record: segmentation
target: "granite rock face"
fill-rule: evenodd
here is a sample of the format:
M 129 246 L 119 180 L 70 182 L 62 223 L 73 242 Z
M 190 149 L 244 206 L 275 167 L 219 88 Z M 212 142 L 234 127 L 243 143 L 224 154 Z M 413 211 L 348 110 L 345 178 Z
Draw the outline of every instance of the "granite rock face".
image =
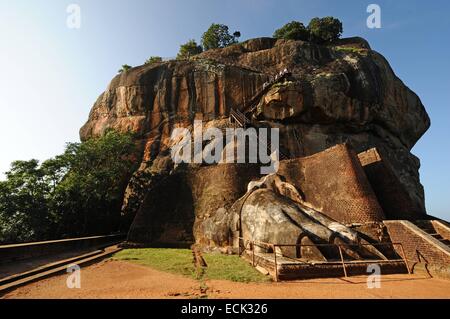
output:
M 388 164 L 410 204 L 410 215 L 420 216 L 425 214 L 424 195 L 418 172 L 420 161 L 411 152 L 412 147 L 430 126 L 430 120 L 420 100 L 395 74 L 384 57 L 371 49 L 366 41 L 360 38 L 343 39 L 331 45 L 321 46 L 302 41 L 280 40 L 269 38 L 258 38 L 222 49 L 209 50 L 187 61 L 171 61 L 136 67 L 115 77 L 93 106 L 87 122 L 80 130 L 80 139 L 85 140 L 102 135 L 109 128 L 137 133 L 136 142 L 140 147 L 140 166 L 130 181 L 125 195 L 123 213 L 132 220 L 137 212 L 144 209 L 142 204 L 150 192 L 157 191 L 153 177 L 174 174 L 174 168 L 170 158 L 170 135 L 174 128 L 192 126 L 194 119 L 202 119 L 205 126 L 226 126 L 230 108 L 242 109 L 255 102 L 254 118 L 267 125 L 280 128 L 280 141 L 282 149 L 291 158 L 308 156 L 342 143 L 347 143 L 358 153 L 375 147 L 383 156 L 383 160 Z M 292 74 L 288 81 L 274 85 L 255 101 L 252 100 L 266 82 L 286 67 Z M 190 219 L 202 212 L 195 209 L 189 213 Z

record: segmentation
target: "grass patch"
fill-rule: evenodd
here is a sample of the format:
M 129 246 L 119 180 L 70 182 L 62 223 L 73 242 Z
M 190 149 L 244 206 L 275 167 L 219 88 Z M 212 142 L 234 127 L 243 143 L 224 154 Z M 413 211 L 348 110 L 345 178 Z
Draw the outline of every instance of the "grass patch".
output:
M 202 254 L 208 266 L 202 276 L 199 278 L 193 262 L 192 250 L 186 249 L 147 248 L 146 248 L 140 249 L 126 249 L 119 252 L 113 256 L 113 260 L 119 260 L 126 261 L 150 267 L 155 269 L 185 276 L 196 279 L 206 279 L 228 280 L 238 282 L 265 282 L 270 281 L 270 278 L 260 273 L 244 260 L 236 255 L 227 255 L 210 253 Z
M 265 282 L 270 281 L 270 277 L 264 275 L 259 272 L 243 259 L 236 255 L 227 255 L 210 253 L 208 254 L 202 254 L 208 266 L 205 273 L 205 278 L 211 279 L 228 280 L 238 282 Z
M 155 269 L 181 275 L 188 276 L 194 278 L 196 277 L 196 270 L 193 264 L 192 259 L 193 259 L 191 250 L 185 249 L 174 249 L 152 248 L 144 248 L 140 249 L 125 249 L 117 253 L 113 257 L 114 260 L 121 260 L 151 267 Z
M 367 49 L 352 47 L 340 46 L 335 47 L 335 50 L 346 52 L 363 55 L 367 55 L 368 50 Z

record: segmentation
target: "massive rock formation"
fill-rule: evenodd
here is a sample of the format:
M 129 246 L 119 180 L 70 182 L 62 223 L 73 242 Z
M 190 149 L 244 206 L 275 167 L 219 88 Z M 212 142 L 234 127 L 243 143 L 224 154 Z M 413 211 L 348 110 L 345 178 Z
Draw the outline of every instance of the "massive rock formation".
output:
M 136 132 L 136 141 L 139 146 L 141 164 L 130 181 L 124 197 L 123 214 L 133 221 L 131 232 L 138 241 L 192 241 L 192 224 L 196 224 L 194 236 L 207 212 L 212 215 L 219 208 L 228 209 L 246 191 L 247 183 L 234 183 L 247 174 L 250 179 L 258 175 L 253 169 L 240 171 L 223 168 L 222 176 L 217 175 L 217 183 L 223 186 L 223 193 L 216 187 L 209 196 L 223 197 L 222 206 L 211 210 L 207 200 L 197 201 L 195 193 L 207 192 L 193 172 L 199 168 L 192 165 L 175 168 L 170 158 L 171 132 L 178 127 L 192 127 L 194 119 L 202 119 L 205 127 L 227 127 L 230 108 L 241 109 L 254 106 L 253 118 L 265 125 L 279 128 L 281 147 L 289 158 L 303 157 L 315 154 L 338 144 L 346 143 L 357 153 L 373 148 L 380 154 L 407 205 L 395 209 L 405 210 L 402 217 L 413 218 L 425 215 L 424 196 L 418 172 L 420 161 L 409 151 L 429 127 L 430 120 L 419 98 L 395 74 L 383 56 L 371 49 L 365 40 L 358 38 L 345 39 L 326 46 L 299 41 L 258 38 L 222 49 L 207 51 L 189 60 L 156 63 L 137 67 L 116 76 L 94 105 L 87 122 L 80 130 L 81 139 L 85 140 L 102 135 L 108 128 Z M 293 74 L 287 81 L 273 85 L 259 96 L 263 84 L 285 67 Z M 393 218 L 391 211 L 380 202 L 385 214 L 384 218 Z M 307 185 L 312 188 L 321 186 Z

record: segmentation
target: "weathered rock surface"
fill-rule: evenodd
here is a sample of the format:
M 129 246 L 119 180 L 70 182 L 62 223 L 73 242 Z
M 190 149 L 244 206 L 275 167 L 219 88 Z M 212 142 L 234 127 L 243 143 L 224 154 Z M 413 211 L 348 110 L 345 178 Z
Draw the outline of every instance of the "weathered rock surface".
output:
M 130 182 L 125 198 L 123 211 L 132 219 L 137 212 L 149 206 L 141 204 L 149 193 L 159 190 L 149 190 L 153 175 L 170 174 L 174 169 L 169 156 L 170 135 L 174 128 L 191 126 L 195 119 L 203 119 L 206 126 L 225 122 L 231 108 L 243 108 L 261 90 L 263 83 L 285 68 L 293 73 L 289 81 L 273 87 L 257 101 L 256 118 L 271 126 L 280 128 L 280 139 L 281 145 L 291 158 L 311 155 L 341 143 L 347 143 L 358 153 L 374 147 L 381 152 L 412 205 L 411 214 L 421 215 L 425 214 L 423 189 L 420 183 L 418 171 L 421 162 L 409 151 L 430 125 L 430 120 L 419 98 L 396 76 L 383 56 L 371 49 L 365 40 L 359 38 L 345 39 L 333 45 L 320 46 L 305 42 L 258 38 L 222 49 L 207 51 L 188 61 L 172 61 L 136 67 L 115 77 L 94 105 L 87 122 L 79 131 L 82 140 L 102 135 L 108 128 L 136 132 L 141 154 L 141 166 Z M 195 216 L 203 213 L 194 198 L 194 211 L 187 213 L 192 221 Z M 245 192 L 244 185 L 234 192 L 240 196 Z M 157 217 L 145 221 L 158 223 Z

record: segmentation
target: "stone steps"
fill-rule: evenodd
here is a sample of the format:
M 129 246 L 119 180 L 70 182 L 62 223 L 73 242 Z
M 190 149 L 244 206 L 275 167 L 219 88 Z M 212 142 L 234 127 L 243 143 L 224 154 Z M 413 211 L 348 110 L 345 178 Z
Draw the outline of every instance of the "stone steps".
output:
M 419 220 L 412 223 L 416 225 L 416 226 L 429 235 L 434 238 L 438 240 L 445 245 L 449 247 L 450 247 L 450 240 L 446 238 L 443 237 L 435 228 L 431 220 Z
M 45 265 L 29 271 L 11 276 L 7 278 L 3 278 L 0 284 L 0 296 L 18 287 L 53 276 L 66 272 L 69 265 L 86 266 L 99 261 L 112 255 L 123 249 L 115 245 L 104 249 L 85 254 L 72 258 Z

